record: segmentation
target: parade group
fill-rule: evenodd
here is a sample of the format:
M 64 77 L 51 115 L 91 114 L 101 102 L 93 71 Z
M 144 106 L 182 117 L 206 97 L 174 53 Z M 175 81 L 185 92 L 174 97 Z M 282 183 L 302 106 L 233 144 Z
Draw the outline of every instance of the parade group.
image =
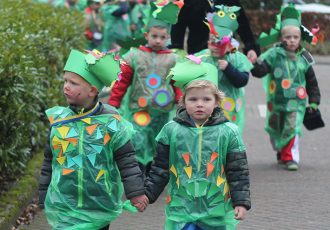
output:
M 55 229 L 111 229 L 111 223 L 125 210 L 132 212 L 142 212 L 166 190 L 165 221 L 164 230 L 231 230 L 246 217 L 246 212 L 251 208 L 249 171 L 245 145 L 243 140 L 245 97 L 244 89 L 250 77 L 262 78 L 267 107 L 265 125 L 278 164 L 289 171 L 299 170 L 299 140 L 302 134 L 302 126 L 313 129 L 325 126 L 319 114 L 320 92 L 313 66 L 314 60 L 311 54 L 303 47 L 304 43 L 316 44 L 316 37 L 301 24 L 301 12 L 292 4 L 282 7 L 276 19 L 276 23 L 269 33 L 261 33 L 257 41 L 253 36 L 243 9 L 238 1 L 192 1 L 174 0 L 142 1 L 60 0 L 50 2 L 54 5 L 82 11 L 86 16 L 85 35 L 89 42 L 85 51 L 72 49 L 66 63 L 63 76 L 64 81 L 63 92 L 69 106 L 61 105 L 45 110 L 50 123 L 48 140 L 46 145 L 39 186 L 39 206 L 44 208 L 48 222 Z M 245 44 L 242 49 L 237 38 Z M 266 50 L 260 54 L 260 46 Z M 124 192 L 127 200 L 121 200 Z

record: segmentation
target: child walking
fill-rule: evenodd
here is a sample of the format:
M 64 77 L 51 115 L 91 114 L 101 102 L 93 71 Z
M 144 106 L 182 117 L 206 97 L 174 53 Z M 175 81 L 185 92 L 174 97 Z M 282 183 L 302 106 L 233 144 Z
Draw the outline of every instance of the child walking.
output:
M 132 126 L 118 114 L 114 108 L 98 101 L 98 92 L 106 85 L 110 85 L 111 81 L 115 79 L 120 70 L 119 65 L 110 54 L 105 55 L 97 52 L 93 52 L 86 55 L 76 50 L 72 50 L 64 68 L 64 82 L 63 91 L 68 103 L 69 107 L 56 106 L 45 111 L 51 124 L 42 167 L 39 188 L 39 199 L 40 207 L 45 208 L 45 213 L 49 224 L 55 229 L 108 229 L 110 224 L 122 211 L 123 207 L 130 208 L 128 203 L 123 204 L 121 200 L 123 191 L 122 180 L 127 198 L 142 211 L 146 207 L 143 203 L 144 192 L 143 181 L 143 176 L 136 161 L 131 141 L 132 131 Z
M 238 27 L 237 17 L 236 13 L 240 8 L 235 6 L 229 7 L 222 5 L 215 6 L 216 12 L 208 15 L 208 20 L 210 31 L 208 46 L 208 49 L 203 50 L 195 55 L 201 58 L 203 62 L 211 63 L 218 68 L 218 85 L 220 90 L 224 92 L 226 96 L 222 102 L 221 106 L 227 119 L 239 126 L 241 133 L 243 133 L 244 125 L 245 92 L 244 87 L 248 82 L 250 70 L 253 66 L 245 55 L 237 50 L 238 42 L 232 37 Z
M 155 152 L 155 145 L 154 138 L 160 130 L 163 125 L 168 122 L 170 113 L 175 103 L 181 95 L 180 90 L 172 85 L 166 78 L 171 67 L 175 65 L 176 61 L 176 57 L 171 50 L 166 48 L 166 42 L 169 37 L 170 23 L 174 23 L 179 10 L 178 6 L 172 3 L 167 3 L 169 4 L 159 9 L 159 16 L 155 18 L 151 18 L 147 26 L 148 30 L 144 35 L 148 45 L 137 48 L 131 48 L 129 52 L 123 57 L 124 62 L 121 66 L 121 79 L 117 81 L 112 89 L 108 103 L 113 106 L 119 108 L 122 103 L 123 97 L 128 94 L 127 100 L 128 108 L 124 108 L 124 115 L 127 120 L 131 121 L 136 131 L 137 131 L 133 138 L 133 144 L 136 150 L 136 156 L 142 170 L 147 172 Z
M 246 150 L 241 135 L 237 126 L 226 119 L 222 109 L 218 106 L 225 96 L 219 91 L 216 85 L 218 83 L 217 70 L 214 66 L 208 63 L 197 64 L 189 60 L 185 62 L 176 64 L 172 71 L 176 86 L 184 87 L 184 91 L 176 117 L 164 126 L 156 138 L 157 142 L 157 154 L 154 159 L 149 175 L 146 180 L 146 195 L 151 203 L 155 202 L 167 184 L 168 197 L 165 210 L 166 218 L 165 229 L 170 230 L 195 229 L 211 230 L 222 229 L 235 229 L 238 220 L 243 220 L 246 215 L 246 211 L 250 209 L 249 170 L 246 155 Z
M 265 33 L 261 34 L 259 41 L 262 46 L 268 45 L 275 41 L 279 38 L 281 43 L 271 48 L 261 55 L 255 64 L 251 72 L 256 77 L 260 78 L 266 76 L 264 80 L 264 88 L 266 92 L 267 99 L 267 113 L 265 125 L 265 129 L 270 136 L 271 142 L 277 154 L 278 163 L 285 164 L 288 170 L 293 171 L 298 170 L 299 158 L 299 137 L 302 134 L 301 129 L 306 108 L 307 96 L 310 107 L 316 110 L 320 102 L 320 92 L 315 74 L 312 67 L 314 61 L 311 55 L 306 49 L 301 46 L 301 40 L 312 41 L 312 36 L 308 32 L 301 24 L 301 16 L 299 11 L 295 9 L 293 5 L 289 5 L 282 9 L 275 28 L 271 36 L 267 36 Z

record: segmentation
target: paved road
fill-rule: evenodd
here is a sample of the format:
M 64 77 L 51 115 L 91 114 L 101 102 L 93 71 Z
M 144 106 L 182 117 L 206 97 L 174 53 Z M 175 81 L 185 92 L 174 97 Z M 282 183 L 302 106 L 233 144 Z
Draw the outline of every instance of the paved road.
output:
M 247 219 L 239 225 L 238 230 L 330 230 L 330 154 L 326 145 L 330 140 L 329 136 L 330 104 L 330 57 L 318 57 L 315 69 L 318 79 L 322 95 L 322 104 L 320 108 L 323 118 L 328 126 L 322 129 L 311 131 L 303 130 L 303 135 L 300 141 L 301 162 L 299 172 L 289 172 L 276 164 L 275 154 L 270 145 L 267 134 L 263 130 L 264 119 L 260 114 L 259 107 L 265 103 L 265 95 L 262 88 L 260 79 L 251 78 L 246 90 L 246 119 L 244 137 L 247 149 L 251 178 L 252 209 L 248 213 Z M 164 193 L 158 201 L 141 214 L 131 214 L 125 213 L 112 223 L 111 230 L 134 230 L 138 229 L 153 230 L 161 230 L 164 222 L 163 208 L 165 201 Z M 42 213 L 39 213 L 33 223 L 26 229 L 41 230 L 49 230 Z

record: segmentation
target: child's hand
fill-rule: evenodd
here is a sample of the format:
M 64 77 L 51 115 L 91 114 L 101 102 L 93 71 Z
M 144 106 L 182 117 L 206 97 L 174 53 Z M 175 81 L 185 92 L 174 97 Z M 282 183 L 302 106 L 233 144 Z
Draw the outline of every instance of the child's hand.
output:
M 218 65 L 221 70 L 225 70 L 227 68 L 228 64 L 229 63 L 225 60 L 219 59 L 218 61 Z
M 247 54 L 248 59 L 249 59 L 252 64 L 255 64 L 257 59 L 257 55 L 255 51 L 253 50 L 249 50 Z
M 149 200 L 147 196 L 145 195 L 140 195 L 142 196 L 137 196 L 133 198 L 130 200 L 132 205 L 134 206 L 139 210 L 137 211 L 143 212 L 145 210 L 149 203 Z
M 235 209 L 235 219 L 238 220 L 243 220 L 245 219 L 247 210 L 246 209 L 244 206 L 236 206 Z

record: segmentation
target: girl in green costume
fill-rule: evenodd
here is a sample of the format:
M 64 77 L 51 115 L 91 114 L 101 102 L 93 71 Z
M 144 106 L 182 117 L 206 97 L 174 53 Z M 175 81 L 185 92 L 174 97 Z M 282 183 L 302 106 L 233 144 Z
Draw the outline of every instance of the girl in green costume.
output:
M 226 230 L 235 229 L 238 220 L 243 220 L 250 207 L 249 173 L 245 147 L 238 128 L 235 124 L 228 122 L 222 110 L 218 106 L 225 96 L 217 89 L 217 70 L 213 65 L 206 63 L 195 64 L 192 60 L 177 64 L 172 70 L 173 79 L 178 87 L 185 87 L 181 102 L 181 106 L 173 120 L 166 124 L 156 138 L 157 144 L 157 153 L 146 181 L 146 195 L 151 203 L 155 202 L 167 184 L 168 197 L 165 210 L 166 218 L 165 229 L 170 230 L 195 229 L 212 230 Z
M 298 139 L 301 134 L 301 128 L 306 108 L 307 96 L 310 107 L 316 110 L 320 102 L 320 92 L 315 74 L 312 67 L 314 61 L 310 53 L 300 45 L 301 39 L 312 42 L 312 37 L 306 32 L 306 28 L 301 26 L 300 13 L 292 4 L 282 9 L 281 13 L 278 17 L 278 21 L 276 27 L 269 36 L 262 33 L 258 41 L 263 47 L 280 38 L 281 43 L 271 48 L 260 56 L 251 72 L 256 77 L 260 78 L 266 76 L 263 83 L 267 96 L 267 112 L 265 128 L 269 135 L 273 146 L 277 153 L 277 159 L 280 164 L 285 163 L 288 170 L 294 171 L 298 169 L 299 158 Z
M 134 155 L 134 149 L 131 143 L 132 125 L 120 116 L 114 108 L 98 101 L 98 92 L 116 78 L 119 71 L 119 64 L 115 62 L 113 56 L 93 52 L 86 55 L 76 50 L 72 50 L 65 67 L 63 92 L 70 107 L 56 106 L 45 111 L 51 124 L 48 142 L 44 154 L 45 158 L 42 167 L 39 188 L 39 204 L 41 208 L 45 207 L 45 212 L 48 222 L 53 229 L 64 230 L 88 230 L 109 229 L 109 223 L 118 217 L 124 208 L 134 211 L 129 201 L 124 203 L 122 201 L 123 189 L 130 202 L 142 211 L 147 203 L 144 197 L 143 177 Z
M 210 36 L 208 44 L 208 49 L 203 50 L 196 54 L 195 55 L 201 58 L 203 62 L 207 62 L 212 64 L 218 68 L 218 85 L 220 90 L 224 92 L 226 96 L 222 102 L 221 106 L 227 119 L 239 126 L 241 133 L 243 133 L 244 125 L 245 92 L 244 87 L 248 82 L 249 74 L 250 70 L 253 66 L 245 55 L 237 50 L 237 41 L 232 37 L 238 27 L 237 17 L 236 13 L 240 8 L 235 6 L 231 7 L 221 5 L 216 7 L 217 11 L 209 16 L 208 21 L 210 32 Z

